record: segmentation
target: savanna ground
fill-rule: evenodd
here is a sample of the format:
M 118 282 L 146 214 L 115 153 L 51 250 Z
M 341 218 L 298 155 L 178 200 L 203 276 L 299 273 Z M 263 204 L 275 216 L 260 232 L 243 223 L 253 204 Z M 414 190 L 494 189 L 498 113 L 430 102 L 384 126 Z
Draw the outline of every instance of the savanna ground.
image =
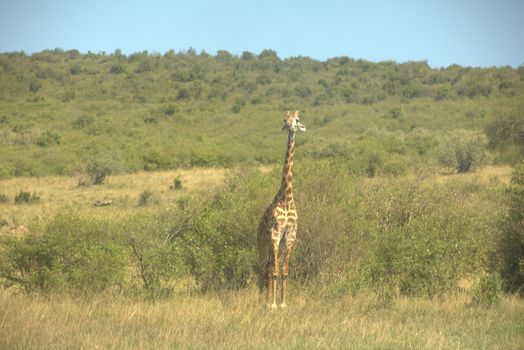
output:
M 524 306 L 520 298 L 506 297 L 497 307 L 472 307 L 467 297 L 459 295 L 433 300 L 425 298 L 399 298 L 386 305 L 372 296 L 329 298 L 323 295 L 304 292 L 295 287 L 291 291 L 291 305 L 285 310 L 271 311 L 259 304 L 254 289 L 220 295 L 200 295 L 182 294 L 169 299 L 151 302 L 101 296 L 78 299 L 68 297 L 32 298 L 22 295 L 14 296 L 0 291 L 0 346 L 4 349 L 97 349 L 234 348 L 296 348 L 393 349 L 521 349 L 524 342 Z
M 524 66 L 482 68 L 462 67 L 432 68 L 425 62 L 372 62 L 339 56 L 320 62 L 307 57 L 281 58 L 271 49 L 235 56 L 221 49 L 216 54 L 168 51 L 163 55 L 146 51 L 125 55 L 119 50 L 109 54 L 56 49 L 29 54 L 22 52 L 0 53 L 0 349 L 55 348 L 313 348 L 518 349 L 523 344 L 524 236 L 524 98 Z M 281 119 L 286 109 L 299 109 L 308 132 L 297 138 L 294 186 L 300 219 L 299 238 L 291 263 L 288 309 L 271 312 L 259 303 L 255 288 L 256 264 L 255 234 L 259 218 L 277 189 L 285 145 Z
M 26 294 L 15 288 L 0 290 L 0 349 L 58 349 L 75 348 L 84 349 L 107 348 L 119 349 L 206 348 L 295 348 L 428 349 L 521 349 L 524 342 L 524 304 L 519 297 L 508 295 L 493 305 L 472 303 L 471 283 L 461 280 L 462 288 L 437 297 L 417 296 L 384 297 L 376 292 L 350 292 L 331 287 L 320 282 L 292 282 L 288 309 L 272 311 L 259 302 L 258 293 L 253 286 L 238 290 L 222 290 L 202 293 L 192 277 L 181 277 L 175 280 L 172 293 L 168 297 L 152 299 L 110 292 L 77 295 L 65 293 Z M 78 177 L 15 178 L 1 182 L 0 192 L 12 197 L 22 189 L 37 193 L 41 201 L 31 204 L 4 203 L 0 206 L 11 224 L 1 229 L 4 236 L 22 235 L 45 224 L 46 220 L 63 210 L 75 210 L 91 216 L 104 216 L 112 220 L 146 211 L 154 211 L 163 206 L 177 206 L 181 198 L 190 197 L 221 187 L 227 172 L 222 169 L 195 169 L 175 171 L 112 176 L 104 186 L 78 186 Z M 509 183 L 510 167 L 486 167 L 483 171 L 471 174 L 438 175 L 436 183 L 459 181 L 478 186 L 499 186 Z M 106 207 L 93 207 L 93 203 L 102 199 L 113 199 L 113 203 Z M 146 191 L 153 193 L 149 202 L 140 204 L 140 195 Z M 170 190 L 174 178 L 181 179 L 182 189 Z M 277 170 L 265 168 L 263 173 L 278 174 Z M 365 180 L 380 183 L 380 179 Z

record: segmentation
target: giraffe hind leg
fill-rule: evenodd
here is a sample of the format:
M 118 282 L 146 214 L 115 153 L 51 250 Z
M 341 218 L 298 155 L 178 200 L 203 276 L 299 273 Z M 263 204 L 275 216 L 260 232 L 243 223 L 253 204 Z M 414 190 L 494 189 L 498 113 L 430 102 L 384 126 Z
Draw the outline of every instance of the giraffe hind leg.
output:
M 282 278 L 281 303 L 281 307 L 284 308 L 286 307 L 286 298 L 287 280 L 289 268 L 289 262 L 291 254 L 295 243 L 295 238 L 291 239 L 287 239 L 285 243 L 285 247 L 283 251 L 282 258 L 282 272 L 281 270 Z

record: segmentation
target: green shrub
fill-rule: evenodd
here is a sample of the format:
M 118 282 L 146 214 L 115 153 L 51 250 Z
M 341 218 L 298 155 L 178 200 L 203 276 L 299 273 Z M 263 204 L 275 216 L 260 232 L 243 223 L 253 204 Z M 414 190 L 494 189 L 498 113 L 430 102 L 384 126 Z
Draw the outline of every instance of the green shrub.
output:
M 464 173 L 473 170 L 486 164 L 488 160 L 487 145 L 488 144 L 486 136 L 484 134 L 477 131 L 463 130 L 456 130 L 450 134 L 440 147 L 438 155 L 438 160 L 441 165 L 455 170 L 459 173 Z
M 473 292 L 472 303 L 475 305 L 490 306 L 499 303 L 502 298 L 502 279 L 498 273 L 493 273 L 481 277 L 476 287 Z
M 350 290 L 369 289 L 382 293 L 434 296 L 456 289 L 459 279 L 480 273 L 487 268 L 500 234 L 498 221 L 504 210 L 499 188 L 482 195 L 483 187 L 471 185 L 465 182 L 449 182 L 441 185 L 432 177 L 423 173 L 415 178 L 380 178 L 368 179 L 350 176 L 343 163 L 333 164 L 322 162 L 309 163 L 298 163 L 296 192 L 299 214 L 299 226 L 297 246 L 290 265 L 290 272 L 293 278 L 302 281 L 314 281 L 319 279 L 326 285 L 342 280 Z M 490 197 L 489 203 L 480 197 Z
M 40 196 L 36 193 L 32 193 L 23 191 L 19 191 L 19 193 L 15 196 L 14 201 L 15 204 L 32 203 L 39 203 L 40 201 Z
M 45 147 L 51 145 L 57 145 L 61 143 L 61 135 L 57 132 L 46 130 L 46 131 L 39 135 L 35 142 L 38 146 Z
M 178 198 L 177 197 L 176 203 L 178 208 L 182 210 L 185 210 L 188 206 L 190 202 L 191 198 L 188 196 L 182 196 Z
M 267 194 L 267 177 L 257 171 L 243 171 L 231 176 L 227 181 L 225 186 L 216 194 L 211 202 L 197 209 L 194 215 L 192 228 L 183 238 L 186 249 L 184 251 L 186 263 L 200 286 L 205 290 L 239 288 L 254 282 L 254 269 L 257 260 L 255 246 L 256 229 L 264 206 L 272 200 Z
M 490 148 L 499 152 L 501 160 L 515 164 L 522 161 L 522 156 L 524 153 L 524 116 L 521 108 L 511 110 L 499 112 L 491 117 L 490 118 L 485 127 L 485 131 L 489 139 L 489 144 Z
M 150 200 L 153 195 L 153 193 L 147 190 L 142 192 L 141 192 L 139 196 L 138 203 L 139 206 L 144 206 L 148 205 Z
M 8 286 L 17 285 L 27 291 L 92 292 L 99 292 L 114 287 L 120 287 L 124 280 L 125 266 L 125 257 L 123 253 L 123 249 L 116 244 L 110 234 L 111 228 L 106 224 L 91 218 L 85 219 L 73 214 L 60 214 L 51 220 L 45 228 L 43 234 L 29 234 L 20 240 L 14 239 L 7 239 L 2 242 L 3 247 L 0 259 L 0 275 L 5 279 L 4 284 Z
M 176 111 L 176 107 L 173 105 L 169 105 L 163 109 L 163 113 L 167 116 L 172 116 Z
M 182 183 L 182 181 L 178 175 L 173 181 L 173 184 L 168 188 L 171 190 L 179 190 L 183 188 Z
M 148 115 L 144 117 L 144 123 L 149 124 L 154 124 L 158 123 L 158 122 L 157 118 L 151 115 Z
M 91 116 L 87 115 L 82 115 L 80 116 L 72 122 L 72 124 L 73 128 L 77 129 L 81 129 L 93 124 L 94 120 L 95 119 Z
M 29 90 L 31 93 L 35 93 L 39 91 L 41 89 L 42 85 L 40 81 L 38 80 L 32 80 L 29 84 Z
M 7 195 L 3 193 L 0 193 L 0 203 L 8 203 L 9 201 L 9 199 Z
M 183 258 L 185 249 L 184 240 L 184 235 L 188 232 L 189 226 L 188 218 L 178 211 L 169 210 L 162 213 L 153 215 L 140 215 L 127 219 L 120 223 L 122 235 L 130 255 L 130 260 L 134 266 L 137 276 L 140 281 L 140 286 L 149 296 L 161 296 L 169 292 L 168 283 L 188 272 Z
M 91 180 L 92 184 L 96 185 L 103 184 L 109 175 L 110 175 L 121 170 L 122 162 L 118 154 L 114 153 L 100 153 L 93 157 L 88 161 L 86 165 L 85 170 L 87 174 Z
M 499 255 L 501 264 L 500 268 L 506 290 L 514 292 L 524 293 L 524 164 L 519 164 L 514 169 L 511 180 L 511 185 L 506 189 L 506 194 L 509 200 L 509 209 L 505 218 L 502 222 L 504 233 L 499 245 Z

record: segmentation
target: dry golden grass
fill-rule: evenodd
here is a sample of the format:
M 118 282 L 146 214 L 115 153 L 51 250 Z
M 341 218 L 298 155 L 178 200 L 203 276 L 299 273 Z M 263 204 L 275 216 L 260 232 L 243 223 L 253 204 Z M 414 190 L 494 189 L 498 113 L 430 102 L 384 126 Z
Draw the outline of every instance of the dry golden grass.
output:
M 512 167 L 508 166 L 486 166 L 481 169 L 475 172 L 467 173 L 463 174 L 453 173 L 439 175 L 437 178 L 438 181 L 443 181 L 457 179 L 462 179 L 472 181 L 477 181 L 484 184 L 495 183 L 499 182 L 506 184 L 510 182 L 512 170 Z
M 122 297 L 109 297 L 99 296 L 88 299 L 30 297 L 26 295 L 12 295 L 0 290 L 0 349 L 157 349 L 178 348 L 205 349 L 258 348 L 263 349 L 276 348 L 413 349 L 521 349 L 524 342 L 524 303 L 516 297 L 505 298 L 500 305 L 489 308 L 470 307 L 466 296 L 453 296 L 443 300 L 434 300 L 411 298 L 393 300 L 390 304 L 385 304 L 370 296 L 318 299 L 294 289 L 292 304 L 285 310 L 271 311 L 260 305 L 254 289 L 221 295 L 183 295 L 155 302 L 127 300 Z
M 63 177 L 53 176 L 38 178 L 31 178 L 23 177 L 0 181 L 0 194 L 5 194 L 9 199 L 9 203 L 0 203 L 0 217 L 7 221 L 8 225 L 0 228 L 0 233 L 19 235 L 25 233 L 30 225 L 37 225 L 66 207 L 99 213 L 102 211 L 106 219 L 137 210 L 143 211 L 160 206 L 174 206 L 179 198 L 189 196 L 215 188 L 224 180 L 227 171 L 223 169 L 211 168 L 195 168 L 161 172 L 144 172 L 132 174 L 110 176 L 105 184 L 93 186 L 78 186 L 78 177 Z M 14 198 L 20 191 L 24 191 L 38 194 L 41 198 L 40 203 L 14 205 Z M 151 202 L 154 206 L 138 207 L 138 201 L 140 194 L 146 190 L 152 193 Z M 114 200 L 113 205 L 102 208 L 94 208 L 93 203 L 103 200 Z M 171 190 L 170 187 L 177 176 L 181 180 L 183 188 L 179 190 Z
M 214 348 L 298 348 L 399 349 L 521 349 L 524 342 L 524 301 L 514 297 L 505 297 L 499 306 L 489 307 L 470 307 L 467 293 L 432 300 L 424 298 L 399 298 L 385 304 L 373 296 L 351 296 L 329 297 L 329 293 L 312 293 L 313 287 L 305 290 L 291 285 L 289 309 L 272 312 L 259 304 L 257 292 L 251 289 L 231 293 L 202 295 L 195 292 L 194 286 L 186 281 L 178 281 L 179 288 L 173 296 L 167 299 L 152 301 L 112 295 L 98 295 L 87 298 L 77 298 L 61 295 L 50 296 L 18 294 L 0 288 L 0 349 L 156 349 L 179 348 L 203 349 Z M 92 211 L 109 218 L 144 210 L 157 210 L 161 206 L 176 205 L 177 199 L 215 188 L 223 182 L 227 171 L 220 169 L 195 169 L 175 171 L 114 176 L 103 186 L 77 187 L 77 178 L 50 177 L 42 178 L 18 178 L 0 182 L 0 192 L 12 198 L 21 190 L 40 193 L 42 199 L 41 203 L 18 205 L 7 203 L 0 204 L 0 215 L 10 223 L 0 234 L 24 234 L 23 226 L 35 225 L 67 207 L 71 207 L 84 211 Z M 511 171 L 510 167 L 487 167 L 481 172 L 471 174 L 439 176 L 439 181 L 460 178 L 487 184 L 508 181 Z M 144 191 L 152 191 L 153 203 L 149 206 L 138 206 L 138 196 Z M 109 207 L 93 208 L 93 201 L 114 198 L 114 203 Z M 175 191 L 168 189 L 178 175 L 185 189 Z
M 143 172 L 132 174 L 110 176 L 106 184 L 95 186 L 78 186 L 79 177 L 63 177 L 53 176 L 37 178 L 31 178 L 23 177 L 0 181 L 0 194 L 7 195 L 9 203 L 0 203 L 0 219 L 6 220 L 7 224 L 0 228 L 0 234 L 23 235 L 31 225 L 34 226 L 44 222 L 59 211 L 68 208 L 78 209 L 99 214 L 103 210 L 103 215 L 107 218 L 115 217 L 138 210 L 156 210 L 160 206 L 174 206 L 179 198 L 183 197 L 192 196 L 200 192 L 208 192 L 223 183 L 227 173 L 227 169 L 211 168 L 194 168 L 160 172 Z M 462 179 L 487 185 L 499 183 L 508 183 L 511 175 L 511 166 L 486 166 L 481 171 L 465 174 L 447 174 L 438 176 L 436 181 L 446 181 L 456 179 Z M 41 203 L 14 205 L 14 198 L 20 191 L 36 193 L 41 197 Z M 150 206 L 138 206 L 139 195 L 146 190 L 152 193 Z M 115 200 L 111 206 L 102 208 L 93 207 L 94 202 L 102 200 Z M 180 190 L 169 190 L 176 176 L 180 178 L 184 187 Z M 263 172 L 269 172 L 276 167 L 260 167 Z

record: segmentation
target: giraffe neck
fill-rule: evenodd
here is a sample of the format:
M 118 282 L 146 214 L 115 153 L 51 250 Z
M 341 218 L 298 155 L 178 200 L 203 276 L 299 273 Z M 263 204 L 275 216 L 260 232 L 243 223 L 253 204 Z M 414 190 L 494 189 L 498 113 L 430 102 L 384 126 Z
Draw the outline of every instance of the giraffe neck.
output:
M 284 162 L 281 185 L 279 193 L 281 196 L 285 196 L 292 199 L 292 171 L 294 159 L 295 139 L 295 133 L 289 131 L 287 148 L 285 157 Z

